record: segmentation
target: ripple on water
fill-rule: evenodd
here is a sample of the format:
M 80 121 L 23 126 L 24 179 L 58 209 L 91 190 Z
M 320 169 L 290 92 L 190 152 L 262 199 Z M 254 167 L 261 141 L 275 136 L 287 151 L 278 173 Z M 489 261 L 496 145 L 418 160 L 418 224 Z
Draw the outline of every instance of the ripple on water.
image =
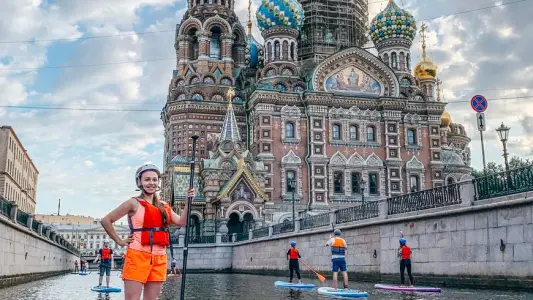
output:
M 282 299 L 303 300 L 332 299 L 327 297 L 318 295 L 315 291 L 298 291 L 287 289 L 274 289 L 274 282 L 280 278 L 269 276 L 265 276 L 234 274 L 192 274 L 187 276 L 186 300 L 222 299 L 265 300 L 278 300 Z M 123 293 L 102 294 L 91 291 L 91 287 L 98 283 L 98 274 L 94 272 L 86 276 L 82 276 L 70 274 L 16 286 L 0 290 L 0 300 L 87 300 L 116 300 L 125 298 Z M 519 300 L 533 299 L 533 293 L 516 292 L 451 289 L 445 288 L 441 294 L 413 294 L 374 290 L 373 283 L 350 283 L 350 287 L 367 291 L 369 295 L 368 299 L 379 300 L 482 300 L 500 299 Z M 159 300 L 179 300 L 181 278 L 170 278 L 163 287 Z M 122 281 L 118 276 L 118 272 L 112 272 L 111 285 L 123 288 Z M 316 284 L 318 286 L 322 285 L 317 279 L 305 279 L 304 281 Z

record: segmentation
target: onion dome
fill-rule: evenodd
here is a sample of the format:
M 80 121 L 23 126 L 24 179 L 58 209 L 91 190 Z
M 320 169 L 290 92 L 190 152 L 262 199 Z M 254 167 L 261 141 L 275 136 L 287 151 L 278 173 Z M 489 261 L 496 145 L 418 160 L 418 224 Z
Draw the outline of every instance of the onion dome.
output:
M 423 56 L 420 62 L 416 65 L 414 70 L 415 76 L 419 79 L 435 79 L 436 75 L 437 75 L 438 67 L 432 60 L 427 57 L 424 50 Z
M 451 116 L 449 112 L 445 111 L 444 112 L 441 117 L 441 127 L 448 127 L 451 123 Z
M 370 24 L 370 35 L 376 47 L 381 43 L 390 39 L 405 39 L 410 45 L 415 37 L 417 28 L 416 27 L 416 22 L 414 18 L 409 12 L 398 7 L 394 1 L 390 0 L 386 8 L 375 17 Z
M 248 39 L 248 42 L 246 50 L 246 63 L 250 68 L 254 68 L 258 67 L 259 63 L 262 59 L 262 46 L 250 35 Z
M 298 31 L 302 28 L 304 20 L 304 12 L 300 3 L 296 0 L 262 0 L 262 4 L 256 12 L 256 16 L 259 28 L 263 31 L 275 26 L 283 26 L 290 27 Z

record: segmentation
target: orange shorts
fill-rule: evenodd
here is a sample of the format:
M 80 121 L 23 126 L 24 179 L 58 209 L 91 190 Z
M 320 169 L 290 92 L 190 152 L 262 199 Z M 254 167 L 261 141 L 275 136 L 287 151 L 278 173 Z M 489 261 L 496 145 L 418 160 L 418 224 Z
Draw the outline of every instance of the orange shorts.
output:
M 167 255 L 153 255 L 147 252 L 132 249 L 128 249 L 126 253 L 122 275 L 122 280 L 129 280 L 143 283 L 150 282 L 161 282 L 166 281 L 167 269 Z M 152 264 L 149 263 L 152 257 Z

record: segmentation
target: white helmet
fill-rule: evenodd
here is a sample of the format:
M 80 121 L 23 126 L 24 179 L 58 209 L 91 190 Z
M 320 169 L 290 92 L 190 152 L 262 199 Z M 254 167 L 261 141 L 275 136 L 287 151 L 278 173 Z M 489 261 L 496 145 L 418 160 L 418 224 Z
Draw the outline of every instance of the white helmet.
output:
M 104 239 L 103 242 L 103 244 L 107 244 L 105 243 L 109 244 L 109 240 L 108 239 Z
M 155 165 L 151 164 L 147 164 L 143 165 L 137 169 L 135 177 L 137 187 L 140 189 L 142 189 L 141 177 L 143 172 L 148 171 L 155 171 L 158 175 L 158 177 L 161 177 L 161 174 L 159 170 Z

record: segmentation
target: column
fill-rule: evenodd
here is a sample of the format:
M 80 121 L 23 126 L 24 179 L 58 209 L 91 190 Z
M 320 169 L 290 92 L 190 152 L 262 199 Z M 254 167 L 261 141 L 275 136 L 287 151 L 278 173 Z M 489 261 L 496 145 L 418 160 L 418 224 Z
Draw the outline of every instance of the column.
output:
M 229 33 L 227 35 L 226 33 L 221 35 L 222 43 L 222 60 L 225 62 L 233 62 L 232 53 L 232 47 L 234 42 L 233 39 L 233 35 Z
M 11 205 L 10 217 L 12 221 L 16 223 L 17 221 L 18 206 L 19 205 L 14 202 L 11 202 L 12 207 Z
M 191 55 L 191 53 L 189 53 L 190 47 L 189 47 L 192 40 L 189 36 L 183 35 L 178 37 L 177 41 L 179 48 L 177 55 L 178 55 L 178 65 L 183 65 L 187 64 Z
M 210 33 L 203 31 L 198 31 L 196 34 L 198 38 L 199 44 L 199 55 L 198 59 L 208 59 L 209 57 L 209 41 Z
M 27 226 L 31 232 L 33 230 L 32 227 L 33 223 L 34 215 L 30 213 L 27 220 Z

